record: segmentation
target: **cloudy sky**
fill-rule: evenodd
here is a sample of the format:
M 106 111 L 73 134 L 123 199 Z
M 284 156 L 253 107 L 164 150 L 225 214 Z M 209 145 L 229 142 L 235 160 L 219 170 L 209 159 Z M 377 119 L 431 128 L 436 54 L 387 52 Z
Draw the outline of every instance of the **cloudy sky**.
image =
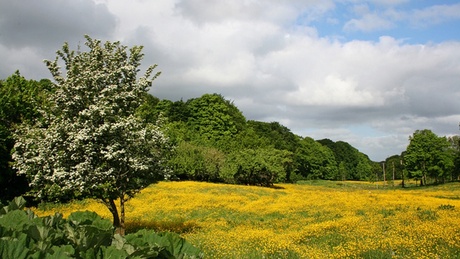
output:
M 151 93 L 162 99 L 176 100 L 194 98 L 206 93 L 218 93 L 233 101 L 248 119 L 271 122 L 277 121 L 291 129 L 296 134 L 320 139 L 325 138 L 347 141 L 377 162 L 405 150 L 410 135 L 417 129 L 430 129 L 440 136 L 458 134 L 460 118 L 460 1 L 406 0 L 199 0 L 40 0 L 0 0 L 0 78 L 4 79 L 17 70 L 28 79 L 51 78 L 42 59 L 54 59 L 56 50 L 66 41 L 75 48 L 84 42 L 83 34 L 104 40 L 119 40 L 126 45 L 143 45 L 145 54 L 144 65 L 157 64 L 162 74 L 154 83 Z

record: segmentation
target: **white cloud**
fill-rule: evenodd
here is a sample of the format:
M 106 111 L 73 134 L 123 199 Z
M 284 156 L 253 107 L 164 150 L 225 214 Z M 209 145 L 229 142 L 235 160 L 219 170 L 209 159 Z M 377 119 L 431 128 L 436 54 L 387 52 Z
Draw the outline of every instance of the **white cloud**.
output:
M 372 0 L 374 3 L 383 5 L 392 6 L 399 5 L 410 2 L 410 0 Z
M 322 15 L 335 23 L 342 20 L 325 15 L 335 7 L 334 1 L 310 0 L 272 1 L 182 1 L 166 0 L 144 1 L 98 0 L 99 6 L 89 3 L 80 5 L 103 15 L 94 21 L 104 23 L 94 28 L 96 36 L 109 40 L 121 40 L 127 45 L 139 44 L 145 46 L 144 66 L 157 63 L 162 74 L 154 83 L 152 93 L 161 98 L 176 100 L 197 97 L 205 93 L 219 93 L 234 101 L 248 119 L 280 122 L 300 135 L 346 141 L 377 160 L 400 153 L 407 144 L 407 137 L 417 129 L 434 127 L 437 134 L 442 135 L 456 133 L 460 114 L 460 90 L 457 85 L 460 80 L 460 42 L 415 45 L 389 36 L 383 36 L 373 41 L 352 40 L 338 41 L 328 37 L 319 37 L 323 33 L 311 22 L 320 20 Z M 396 9 L 404 0 L 374 0 L 383 9 L 379 11 L 372 10 L 361 1 L 351 1 L 360 5 L 347 15 L 353 19 L 345 27 L 351 31 L 376 31 L 391 28 L 405 21 L 420 21 L 445 14 L 454 19 L 456 15 L 436 8 L 419 12 L 409 12 Z M 48 39 L 22 40 L 16 35 L 15 41 L 24 46 L 13 51 L 0 39 L 0 53 L 4 63 L 0 72 L 3 79 L 19 68 L 24 76 L 38 79 L 49 75 L 41 60 L 60 47 L 64 40 L 48 45 Z M 61 24 L 62 28 L 53 32 L 67 31 L 74 32 L 84 31 L 88 23 L 75 18 L 83 8 L 78 11 L 67 10 L 66 15 L 74 17 L 74 24 Z M 36 8 L 42 8 L 32 20 L 37 23 L 46 18 L 43 11 L 53 6 L 50 0 Z M 0 30 L 8 35 L 13 32 L 6 29 L 14 18 L 10 21 L 0 23 Z M 64 34 L 70 42 L 76 44 L 83 39 L 82 35 L 71 36 Z
M 434 5 L 423 8 L 407 10 L 397 6 L 407 1 L 375 0 L 374 3 L 379 4 L 371 9 L 368 3 L 359 3 L 354 5 L 352 9 L 355 16 L 347 21 L 343 27 L 344 31 L 349 32 L 354 32 L 359 31 L 364 32 L 368 32 L 388 30 L 400 26 L 404 26 L 408 25 L 419 28 L 423 28 L 450 21 L 460 19 L 460 4 L 444 5 Z
M 392 28 L 394 25 L 392 21 L 378 14 L 374 14 L 370 13 L 371 14 L 366 14 L 359 19 L 352 19 L 345 23 L 344 28 L 345 31 L 361 31 L 368 32 L 378 30 L 384 30 Z
M 278 24 L 285 24 L 300 17 L 308 21 L 313 20 L 324 13 L 334 8 L 335 5 L 332 0 L 310 0 L 306 1 L 302 0 L 280 1 L 275 0 L 255 1 L 215 1 L 189 0 L 187 1 L 177 1 L 175 7 L 175 11 L 182 16 L 199 24 L 212 23 L 217 23 L 232 20 L 247 21 L 268 20 Z
M 341 107 L 345 106 L 378 106 L 382 104 L 382 100 L 371 92 L 364 89 L 357 89 L 357 81 L 351 78 L 343 78 L 340 76 L 331 74 L 326 76 L 322 81 L 315 85 L 315 82 L 305 82 L 305 85 L 301 85 L 297 91 L 288 93 L 286 97 L 286 101 L 297 105 L 316 105 L 337 106 Z
M 413 25 L 419 27 L 423 27 L 444 22 L 455 19 L 460 19 L 460 3 L 452 5 L 439 5 L 431 6 L 426 8 L 413 11 L 409 15 L 409 19 Z

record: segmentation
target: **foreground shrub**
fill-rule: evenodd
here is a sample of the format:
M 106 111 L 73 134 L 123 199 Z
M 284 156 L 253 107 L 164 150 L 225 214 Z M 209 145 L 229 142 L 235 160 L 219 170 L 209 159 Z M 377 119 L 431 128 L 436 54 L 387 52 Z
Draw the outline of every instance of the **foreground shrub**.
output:
M 16 259 L 25 258 L 155 258 L 202 258 L 202 253 L 178 235 L 173 233 L 159 233 L 149 230 L 141 230 L 135 233 L 124 236 L 114 233 L 114 227 L 110 221 L 102 218 L 94 212 L 74 212 L 65 220 L 59 212 L 52 216 L 39 217 L 30 210 L 24 210 L 25 200 L 21 196 L 0 209 L 0 258 L 12 258 Z

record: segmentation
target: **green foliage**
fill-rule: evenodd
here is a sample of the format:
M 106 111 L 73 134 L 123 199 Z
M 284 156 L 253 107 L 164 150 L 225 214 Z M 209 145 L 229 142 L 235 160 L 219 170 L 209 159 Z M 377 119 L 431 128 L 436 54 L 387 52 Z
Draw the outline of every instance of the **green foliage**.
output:
M 226 182 L 242 184 L 268 186 L 274 185 L 272 183 L 283 181 L 286 175 L 285 164 L 290 155 L 289 152 L 285 152 L 272 148 L 260 148 L 258 149 L 245 149 L 236 151 L 228 155 L 225 167 L 221 172 L 221 176 Z
M 158 98 L 146 92 L 142 94 L 142 103 L 136 110 L 136 116 L 140 118 L 143 122 L 155 124 L 156 123 L 158 119 L 158 115 L 155 111 L 156 106 L 160 101 Z
M 398 155 L 393 155 L 385 160 L 384 163 L 385 163 L 386 179 L 392 179 L 394 174 L 394 179 L 403 179 L 408 177 L 404 175 L 404 166 L 402 160 L 402 156 Z M 380 171 L 382 171 L 382 168 L 380 168 Z
M 349 143 L 342 141 L 333 142 L 332 140 L 328 139 L 317 140 L 318 142 L 332 150 L 339 170 L 339 178 L 342 180 L 369 180 L 372 176 L 373 169 L 372 161 L 368 157 L 368 156 L 362 153 L 358 150 L 350 145 Z
M 327 147 L 322 145 L 311 138 L 307 137 L 301 140 L 300 144 L 295 153 L 296 167 L 296 172 L 302 176 L 307 179 L 325 179 L 334 180 L 338 178 L 338 169 L 333 152 Z
M 24 121 L 32 121 L 36 119 L 40 116 L 39 109 L 43 109 L 47 104 L 47 97 L 51 91 L 52 87 L 51 81 L 45 79 L 40 81 L 31 80 L 27 80 L 17 71 L 5 80 L 0 82 L 0 119 L 1 123 L 7 126 Z
M 216 94 L 206 94 L 198 98 L 187 100 L 187 106 L 190 116 L 188 119 L 188 123 L 189 127 L 194 133 L 200 135 L 195 138 L 200 140 L 200 142 L 206 145 L 216 145 L 225 148 L 224 142 L 228 141 L 244 129 L 246 124 L 246 119 L 238 109 L 232 102 L 225 100 L 223 96 Z
M 19 210 L 23 209 L 25 206 L 26 202 L 24 198 L 20 196 L 18 197 L 16 197 L 7 204 L 9 205 L 3 206 L 0 210 L 0 216 L 4 215 L 10 211 Z
M 41 80 L 40 82 L 32 80 L 27 80 L 17 71 L 5 80 L 0 82 L 0 194 L 1 200 L 5 201 L 13 198 L 16 196 L 24 194 L 29 188 L 25 177 L 17 175 L 15 170 L 11 166 L 12 161 L 11 152 L 15 142 L 13 136 L 14 130 L 16 126 L 24 121 L 33 121 L 40 118 L 39 109 L 44 109 L 46 105 L 46 97 L 49 93 L 52 83 L 48 80 Z
M 275 148 L 281 150 L 287 150 L 293 152 L 295 151 L 299 144 L 299 137 L 294 134 L 286 127 L 277 122 L 270 122 L 270 123 L 251 120 L 248 123 L 248 128 L 253 129 L 255 133 L 259 136 L 259 138 L 265 139 Z
M 198 146 L 191 143 L 183 141 L 184 142 L 179 143 L 174 152 L 173 156 L 170 160 L 170 167 L 175 171 L 175 176 L 181 179 L 204 181 L 218 182 L 220 178 L 219 174 L 225 162 L 225 157 L 224 153 L 215 148 L 211 147 Z
M 138 247 L 144 247 L 148 244 L 153 248 L 152 245 L 158 246 L 164 249 L 159 257 L 162 258 L 197 258 L 201 257 L 199 250 L 185 241 L 185 239 L 179 238 L 178 235 L 170 232 L 156 233 L 152 231 L 146 230 L 140 230 L 134 234 L 130 234 L 125 237 L 127 242 Z M 153 250 L 153 249 L 146 249 L 146 251 Z
M 450 180 L 453 181 L 456 179 L 459 179 L 460 175 L 460 136 L 456 135 L 457 136 L 452 136 L 447 138 L 448 141 L 450 145 L 449 149 L 450 149 L 453 154 L 454 158 L 454 168 L 451 172 L 450 176 Z M 447 178 L 450 175 L 446 175 Z
M 121 211 L 124 211 L 124 202 L 148 185 L 164 178 L 169 172 L 164 166 L 165 155 L 168 151 L 168 141 L 158 126 L 143 122 L 140 118 L 143 113 L 139 106 L 143 103 L 150 102 L 152 106 L 157 100 L 147 97 L 146 93 L 159 73 L 154 73 L 155 65 L 148 67 L 144 75 L 138 78 L 138 69 L 143 58 L 142 47 L 137 45 L 129 49 L 118 42 L 102 42 L 86 36 L 85 44 L 89 51 L 71 51 L 67 42 L 58 52 L 55 61 L 45 61 L 56 83 L 53 87 L 53 93 L 49 96 L 50 108 L 42 111 L 43 120 L 33 124 L 24 124 L 18 129 L 13 157 L 19 174 L 27 176 L 34 193 L 38 199 L 56 199 L 78 197 L 93 197 L 103 201 L 113 215 L 113 222 L 123 233 L 125 213 L 118 215 L 118 209 L 114 202 L 117 198 L 120 202 Z M 59 59 L 65 63 L 65 70 L 58 63 Z
M 154 105 L 147 104 L 150 110 L 144 117 L 158 118 L 160 114 L 165 118 L 165 132 L 172 142 L 176 144 L 177 148 L 171 156 L 170 163 L 175 175 L 180 179 L 187 179 L 205 181 L 222 181 L 230 183 L 262 184 L 268 176 L 269 182 L 284 180 L 290 182 L 302 179 L 327 179 L 342 180 L 350 179 L 365 180 L 376 178 L 373 169 L 374 164 L 363 154 L 347 143 L 340 141 L 336 143 L 329 140 L 322 140 L 320 145 L 310 138 L 302 138 L 294 134 L 286 127 L 277 122 L 264 122 L 251 120 L 247 121 L 237 107 L 220 95 L 216 94 L 206 94 L 200 97 L 185 101 L 187 102 L 162 100 Z M 270 151 L 266 158 L 261 158 L 257 155 L 250 155 L 259 151 L 273 149 L 280 151 L 284 155 L 275 155 Z M 272 167 L 281 169 L 267 169 L 266 162 L 274 157 L 279 157 Z M 276 172 L 276 177 L 272 178 L 267 171 Z
M 455 206 L 454 205 L 446 204 L 442 204 L 437 208 L 440 210 L 455 210 Z
M 437 212 L 432 210 L 428 209 L 417 208 L 417 215 L 420 220 L 425 221 L 432 221 L 437 220 L 439 216 L 438 217 Z
M 421 185 L 427 184 L 427 177 L 432 177 L 436 182 L 443 181 L 450 175 L 450 173 L 454 168 L 454 152 L 450 147 L 451 145 L 445 137 L 439 137 L 430 130 L 426 129 L 424 130 L 418 130 L 409 138 L 410 142 L 406 150 L 404 157 L 404 164 L 411 177 L 420 180 Z
M 202 253 L 197 249 L 178 235 L 173 233 L 159 233 L 149 230 L 142 230 L 124 237 L 118 234 L 114 234 L 114 229 L 110 221 L 102 218 L 93 212 L 73 212 L 66 221 L 59 212 L 53 216 L 38 217 L 29 210 L 23 210 L 26 201 L 21 196 L 12 201 L 0 211 L 0 258 L 13 258 L 17 259 L 26 258 L 145 258 L 203 258 Z

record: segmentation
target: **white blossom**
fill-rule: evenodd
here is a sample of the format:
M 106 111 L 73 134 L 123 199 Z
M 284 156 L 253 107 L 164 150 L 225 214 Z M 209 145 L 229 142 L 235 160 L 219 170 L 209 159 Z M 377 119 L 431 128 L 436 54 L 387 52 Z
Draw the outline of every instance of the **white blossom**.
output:
M 157 179 L 165 173 L 162 151 L 167 144 L 167 139 L 155 125 L 143 125 L 133 114 L 141 102 L 140 96 L 152 85 L 152 81 L 159 73 L 152 76 L 154 65 L 148 68 L 145 75 L 137 81 L 137 72 L 142 58 L 141 47 L 133 47 L 128 54 L 128 49 L 117 42 L 101 44 L 101 42 L 87 37 L 88 52 L 72 52 L 66 44 L 57 56 L 65 62 L 65 70 L 60 69 L 57 59 L 46 63 L 55 81 L 55 90 L 50 99 L 54 106 L 43 112 L 43 121 L 33 125 L 25 125 L 17 131 L 15 150 L 13 156 L 18 173 L 27 175 L 38 197 L 49 197 L 55 194 L 57 188 L 68 194 L 80 194 L 98 197 L 125 198 L 133 195 L 146 185 Z

